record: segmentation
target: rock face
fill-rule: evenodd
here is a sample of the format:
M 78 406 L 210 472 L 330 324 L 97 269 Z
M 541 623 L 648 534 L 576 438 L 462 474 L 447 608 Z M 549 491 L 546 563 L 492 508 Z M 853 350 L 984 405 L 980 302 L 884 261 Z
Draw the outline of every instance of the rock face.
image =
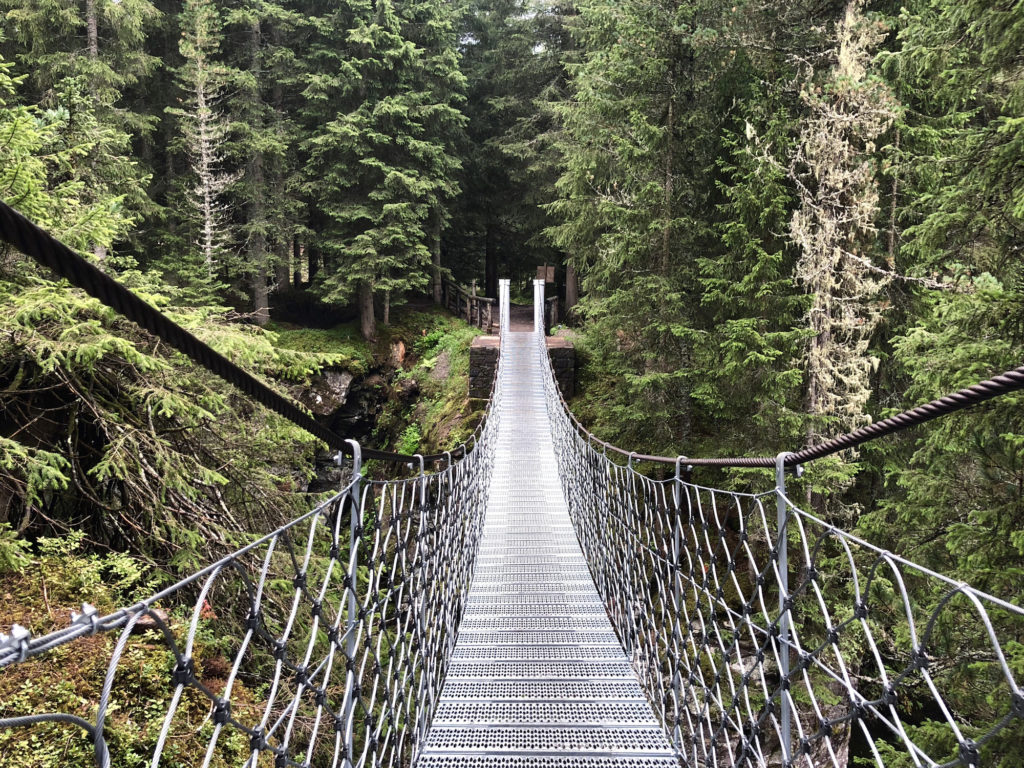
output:
M 391 345 L 391 363 L 394 368 L 399 369 L 401 368 L 405 360 L 406 354 L 406 345 L 400 340 Z
M 561 337 L 549 337 L 546 339 L 548 352 L 554 372 L 556 380 L 563 395 L 567 399 L 571 398 L 575 391 L 575 351 L 571 341 Z
M 309 387 L 300 391 L 298 395 L 299 400 L 311 410 L 316 416 L 329 416 L 345 405 L 348 399 L 351 386 L 355 378 L 352 374 L 346 371 L 331 369 L 313 378 Z
M 419 385 L 415 380 L 396 376 L 397 370 L 385 364 L 363 375 L 356 375 L 340 369 L 329 369 L 314 378 L 308 387 L 293 390 L 294 396 L 314 413 L 318 421 L 336 433 L 355 440 L 364 445 L 376 445 L 381 436 L 374 434 L 390 401 L 397 401 L 398 407 L 405 407 L 419 395 Z M 337 489 L 347 482 L 350 468 L 340 469 L 333 462 L 333 451 L 323 451 L 316 457 L 314 476 L 307 489 L 312 493 Z
M 496 372 L 498 362 L 500 343 L 498 336 L 478 336 L 472 342 L 470 350 L 469 398 L 485 399 L 489 397 Z

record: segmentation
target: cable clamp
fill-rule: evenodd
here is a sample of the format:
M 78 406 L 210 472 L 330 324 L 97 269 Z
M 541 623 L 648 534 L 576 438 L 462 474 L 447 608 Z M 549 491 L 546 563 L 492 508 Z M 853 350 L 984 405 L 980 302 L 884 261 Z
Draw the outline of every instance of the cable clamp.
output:
M 18 662 L 23 662 L 27 659 L 29 641 L 31 637 L 31 632 L 26 628 L 18 624 L 13 624 L 9 635 L 0 633 L 0 650 L 9 649 L 17 651 L 18 655 Z
M 98 620 L 99 618 L 97 610 L 94 606 L 88 603 L 82 603 L 81 608 L 81 614 L 75 611 L 71 611 L 71 625 L 88 625 L 90 628 L 90 634 L 93 635 L 98 631 Z

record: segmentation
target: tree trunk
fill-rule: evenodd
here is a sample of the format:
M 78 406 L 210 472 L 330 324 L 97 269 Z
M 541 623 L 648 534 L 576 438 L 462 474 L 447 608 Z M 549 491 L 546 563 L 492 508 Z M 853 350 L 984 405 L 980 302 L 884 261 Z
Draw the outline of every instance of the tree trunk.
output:
M 255 268 L 252 277 L 252 289 L 254 309 L 254 318 L 256 323 L 261 326 L 265 326 L 270 321 L 269 308 L 269 291 L 267 279 L 266 261 L 265 258 L 262 268 Z
M 496 227 L 493 221 L 488 220 L 485 236 L 485 293 L 488 297 L 497 298 L 498 294 L 498 257 L 496 243 Z
M 383 317 L 382 321 L 385 326 L 390 325 L 390 316 L 391 302 L 390 300 L 391 296 L 390 291 L 386 291 L 385 296 L 383 310 Z
M 894 145 L 896 151 L 897 163 L 894 169 L 891 193 L 888 241 L 888 256 L 890 269 L 896 269 L 897 223 L 897 213 L 900 175 L 899 154 L 901 138 L 901 132 L 898 128 L 895 132 Z
M 86 0 L 85 4 L 86 24 L 87 46 L 87 52 L 91 61 L 96 61 L 98 58 L 99 45 L 98 47 L 98 18 L 95 0 Z
M 301 263 L 302 251 L 299 238 L 297 235 L 292 238 L 292 255 L 293 283 L 296 288 L 302 286 L 302 274 Z
M 441 241 L 441 217 L 439 208 L 435 208 L 431 215 L 430 242 L 432 262 L 432 286 L 433 300 L 435 304 L 442 304 Z
M 290 287 L 291 267 L 289 260 L 289 253 L 290 245 L 287 239 L 279 239 L 277 244 L 275 258 L 274 273 L 275 277 L 274 286 L 274 290 L 285 290 Z
M 213 140 L 214 129 L 210 122 L 212 116 L 205 83 L 207 79 L 202 71 L 205 67 L 205 61 L 197 57 L 196 66 L 198 71 L 194 85 L 196 100 L 196 168 L 199 184 L 199 192 L 198 199 L 202 222 L 201 233 L 201 249 L 209 278 L 213 277 L 216 270 L 215 255 L 217 232 L 216 214 L 215 163 Z
M 664 200 L 664 221 L 662 237 L 661 272 L 664 277 L 668 277 L 670 265 L 674 186 L 674 116 L 675 78 L 674 73 L 670 71 L 668 84 L 669 90 L 669 97 L 666 126 L 667 130 L 667 142 L 665 163 Z
M 285 290 L 290 286 L 291 270 L 299 271 L 297 256 L 293 267 L 289 262 L 293 239 L 291 235 L 291 222 L 280 215 L 280 205 L 272 207 L 273 213 L 271 226 L 276 229 L 274 236 L 275 246 L 275 256 L 273 268 L 275 277 L 275 290 Z M 267 76 L 274 81 L 271 97 L 274 112 L 274 129 L 279 137 L 285 136 L 284 121 L 284 90 L 281 79 L 270 72 Z M 280 159 L 272 164 L 271 179 L 268 189 L 279 190 L 284 188 L 284 164 Z M 269 23 L 269 33 L 272 45 L 278 47 L 281 43 L 281 30 L 279 24 Z M 260 63 L 256 60 L 253 65 Z M 298 278 L 294 285 L 298 285 Z
M 573 310 L 579 299 L 578 279 L 574 268 L 571 263 L 566 263 L 566 275 L 565 279 L 566 283 L 565 314 L 566 321 L 570 323 L 573 321 Z
M 308 284 L 312 284 L 315 276 L 319 270 L 320 262 L 319 249 L 308 242 L 306 248 L 308 259 Z
M 376 341 L 376 320 L 374 310 L 374 293 L 372 283 L 364 280 L 359 282 L 358 295 L 358 300 L 360 316 L 360 328 L 363 338 L 368 341 Z

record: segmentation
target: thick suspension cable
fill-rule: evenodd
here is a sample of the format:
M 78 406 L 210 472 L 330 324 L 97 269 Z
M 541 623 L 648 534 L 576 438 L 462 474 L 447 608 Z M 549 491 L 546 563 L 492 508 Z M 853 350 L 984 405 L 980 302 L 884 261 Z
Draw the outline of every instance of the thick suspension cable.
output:
M 280 394 L 222 355 L 99 269 L 73 250 L 37 226 L 0 199 L 0 238 L 77 287 L 187 356 L 194 362 L 231 384 L 251 398 L 328 444 L 333 449 L 350 456 L 352 450 L 346 438 L 318 422 L 293 401 Z M 372 449 L 363 449 L 363 458 L 405 463 L 419 461 L 414 456 Z M 449 453 L 424 456 L 426 463 L 464 456 L 469 449 L 464 445 Z
M 783 463 L 787 467 L 795 467 L 928 422 L 935 419 L 982 403 L 999 396 L 1024 389 L 1024 365 L 975 384 L 814 446 L 810 446 L 786 455 Z M 627 457 L 633 461 L 675 465 L 681 461 L 690 466 L 772 468 L 776 466 L 776 457 L 673 457 L 643 454 L 625 450 L 599 438 L 587 429 L 572 412 L 564 398 L 559 394 L 561 405 L 577 431 L 591 443 L 608 452 Z

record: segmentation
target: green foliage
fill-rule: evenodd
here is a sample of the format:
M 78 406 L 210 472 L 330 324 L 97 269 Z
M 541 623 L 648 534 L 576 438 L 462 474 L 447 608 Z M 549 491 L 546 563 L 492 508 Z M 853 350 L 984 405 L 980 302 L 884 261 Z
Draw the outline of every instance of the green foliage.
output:
M 89 129 L 80 130 L 79 126 L 95 126 L 95 117 L 86 103 L 75 102 L 75 120 L 66 105 L 51 109 L 19 105 L 19 91 L 24 87 L 25 75 L 14 76 L 12 63 L 6 62 L 0 53 L 0 196 L 70 246 L 82 249 L 95 245 L 106 247 L 132 223 L 123 210 L 121 198 L 111 194 L 81 170 L 86 166 L 91 153 L 107 137 Z
M 403 293 L 426 287 L 431 260 L 430 219 L 441 215 L 441 206 L 458 191 L 453 176 L 459 164 L 450 147 L 451 132 L 464 121 L 457 108 L 464 85 L 454 52 L 454 32 L 447 4 L 381 1 L 371 4 L 354 3 L 336 15 L 331 34 L 319 44 L 331 48 L 322 55 L 332 63 L 343 56 L 338 72 L 331 72 L 330 90 L 311 104 L 311 133 L 305 144 L 309 154 L 310 185 L 315 194 L 321 223 L 322 245 L 330 269 L 323 274 L 322 290 L 331 301 L 347 301 L 359 291 L 383 294 L 386 300 L 398 303 Z M 373 306 L 361 302 L 364 333 L 372 334 Z
M 330 329 L 292 328 L 272 324 L 266 329 L 273 334 L 271 337 L 278 348 L 321 355 L 323 360 L 333 366 L 342 367 L 355 374 L 364 373 L 369 368 L 373 358 L 373 350 L 360 336 L 357 328 L 350 324 L 340 325 Z
M 476 425 L 481 414 L 468 399 L 469 381 L 469 349 L 473 339 L 480 333 L 478 328 L 439 312 L 416 312 L 406 311 L 398 316 L 385 341 L 402 341 L 410 351 L 395 387 L 397 393 L 412 391 L 416 394 L 408 398 L 394 398 L 388 402 L 378 421 L 377 434 L 382 441 L 389 435 L 395 435 L 395 450 L 405 453 L 432 453 L 454 448 L 467 439 Z
M 31 562 L 28 553 L 30 549 L 30 543 L 18 537 L 7 522 L 0 522 L 0 576 L 12 572 L 20 571 Z
M 413 423 L 406 427 L 402 434 L 398 444 L 398 452 L 410 455 L 418 453 L 422 437 L 419 424 Z
M 275 290 L 310 285 L 334 303 L 362 294 L 364 321 L 426 286 L 433 259 L 492 288 L 500 270 L 521 280 L 536 263 L 569 260 L 583 279 L 577 343 L 584 387 L 575 408 L 602 436 L 639 451 L 673 454 L 773 454 L 870 416 L 889 413 L 1017 365 L 1024 351 L 1021 262 L 1024 226 L 1023 6 L 1020 1 L 928 0 L 876 4 L 810 2 L 582 0 L 577 3 L 418 0 L 115 2 L 0 0 L 0 195 L 236 361 L 285 391 L 329 364 L 368 374 L 402 341 L 410 351 L 378 427 L 379 440 L 405 450 L 438 450 L 458 444 L 474 421 L 465 393 L 471 327 L 438 314 L 402 312 L 371 346 L 350 325 L 323 331 L 271 324 L 268 332 L 239 321 L 232 304 L 261 326 L 275 309 Z M 301 492 L 316 442 L 240 396 L 90 300 L 52 283 L 6 249 L 0 253 L 0 565 L 5 581 L 59 556 L 80 567 L 91 588 L 127 595 L 132 566 L 78 549 L 43 551 L 67 529 L 83 530 L 91 545 L 129 551 L 162 569 L 188 569 L 305 507 Z M 930 567 L 1011 599 L 1018 597 L 1024 564 L 1021 398 L 1012 396 L 864 450 L 855 461 L 817 461 L 793 488 L 818 512 Z M 958 693 L 957 716 L 975 723 L 997 716 L 1001 691 L 989 660 L 956 653 L 974 643 L 970 611 L 960 605 L 938 624 L 935 652 L 950 660 L 936 679 Z M 835 380 L 819 400 L 806 359 L 810 348 L 841 350 L 858 380 Z M 911 734 L 936 754 L 953 756 L 956 746 L 915 689 L 906 703 L 917 719 Z M 891 584 L 879 584 L 878 626 L 887 662 L 897 669 L 908 638 L 900 634 Z M 831 237 L 831 267 L 808 271 L 799 232 Z M 1020 765 L 1019 733 L 1012 728 L 985 748 L 992 764 Z M 875 63 L 842 32 L 845 12 L 857 14 L 859 34 L 886 49 Z M 58 738 L 35 735 L 12 753 L 54 763 Z M 137 757 L 151 732 L 118 722 L 117 736 Z M 132 651 L 147 675 L 167 659 L 141 647 Z M 838 290 L 870 273 L 883 292 Z M 826 596 L 843 604 L 849 585 L 832 580 Z M 924 589 L 914 600 L 926 612 L 943 598 Z M 757 483 L 753 473 L 725 478 L 735 488 Z M 833 324 L 813 326 L 830 296 Z M 156 671 L 138 690 L 143 703 L 157 684 Z M 60 695 L 74 701 L 76 686 L 51 681 Z M 823 147 L 843 153 L 811 169 Z M 1022 650 L 1009 643 L 1010 665 L 1019 670 Z M 994 617 L 996 631 L 1011 633 L 1007 617 Z M 85 761 L 77 743 L 62 760 Z
M 0 612 L 0 624 L 18 623 L 41 634 L 66 625 L 68 613 L 87 601 L 104 613 L 152 594 L 162 580 L 136 559 L 122 553 L 97 554 L 86 551 L 81 531 L 54 538 L 41 537 L 34 548 L 21 546 L 17 563 L 12 568 L 0 568 L 0 588 L 7 597 Z M 173 657 L 156 632 L 135 633 L 128 639 L 104 731 L 116 765 L 148 766 L 175 687 L 170 678 Z M 0 718 L 22 713 L 61 710 L 88 719 L 95 718 L 95 705 L 117 637 L 115 632 L 57 648 L 45 657 L 7 670 L 0 678 Z M 53 768 L 68 764 L 85 765 L 93 760 L 93 746 L 79 727 L 53 723 L 0 731 L 0 755 L 5 765 L 20 768 Z M 208 720 L 209 700 L 186 688 L 175 721 L 197 734 L 197 739 L 173 739 L 165 751 L 163 763 L 184 768 L 202 762 L 212 725 Z M 199 675 L 206 684 L 217 687 L 216 670 L 225 668 L 223 638 L 217 637 L 212 615 L 201 619 L 192 652 Z M 258 697 L 240 680 L 232 690 L 233 713 L 248 721 L 258 717 Z M 228 766 L 245 759 L 249 743 L 228 732 L 211 765 Z M 187 614 L 169 616 L 171 631 L 180 638 L 187 624 Z M 0 527 L 0 559 L 4 550 L 3 531 Z
M 265 530 L 303 507 L 302 498 L 289 490 L 305 476 L 315 441 L 279 417 L 241 407 L 229 386 L 193 366 L 181 355 L 160 350 L 155 342 L 109 310 L 58 285 L 37 278 L 13 281 L 0 281 L 0 299 L 8 309 L 0 318 L 0 381 L 7 382 L 2 397 L 7 428 L 18 428 L 17 438 L 4 438 L 3 486 L 11 492 L 7 516 L 36 527 L 71 518 L 70 510 L 86 504 L 85 528 L 93 539 L 149 557 L 175 552 L 175 565 L 183 568 L 208 560 L 245 530 Z M 224 355 L 256 373 L 276 379 L 301 382 L 338 358 L 276 348 L 273 334 L 225 322 L 222 311 L 208 309 L 173 312 L 173 317 Z M 67 425 L 60 440 L 48 425 L 51 418 Z M 145 277 L 136 274 L 134 281 L 145 285 Z M 47 392 L 44 402 L 34 392 Z

